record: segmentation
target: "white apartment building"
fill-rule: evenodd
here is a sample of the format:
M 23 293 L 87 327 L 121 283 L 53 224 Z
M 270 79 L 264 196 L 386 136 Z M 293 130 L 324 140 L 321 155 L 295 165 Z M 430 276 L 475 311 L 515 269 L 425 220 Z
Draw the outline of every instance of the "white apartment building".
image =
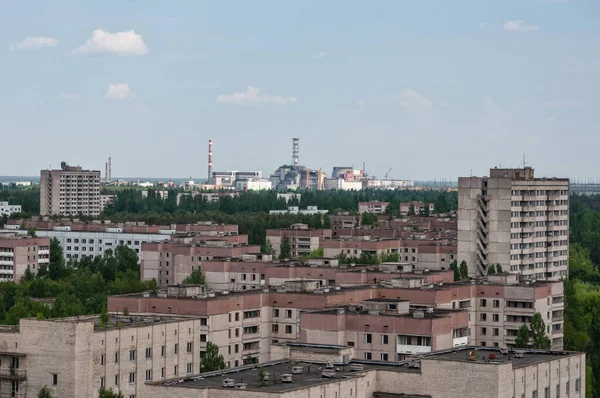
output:
M 359 214 L 368 213 L 380 214 L 384 214 L 390 202 L 372 201 L 367 202 L 358 202 L 358 210 Z
M 114 250 L 119 245 L 124 245 L 132 249 L 139 255 L 142 243 L 168 241 L 175 232 L 175 229 L 159 230 L 158 233 L 131 233 L 123 232 L 123 228 L 119 227 L 107 227 L 104 232 L 90 231 L 73 231 L 70 226 L 56 226 L 51 230 L 36 230 L 36 236 L 40 237 L 57 238 L 63 249 L 65 260 L 81 258 L 85 256 L 95 256 L 102 255 L 104 251 L 110 249 Z M 0 232 L 13 232 L 25 236 L 28 231 L 18 229 L 18 225 L 5 225 L 5 230 L 0 230 Z
M 95 171 L 83 170 L 80 166 L 74 167 L 62 162 L 60 170 L 42 170 L 40 178 L 40 216 L 50 215 L 77 216 L 81 214 L 88 216 L 98 216 L 102 211 L 100 200 L 100 171 Z
M 9 216 L 14 213 L 20 213 L 21 211 L 21 205 L 9 205 L 9 202 L 5 201 L 0 201 L 0 216 L 5 216 L 3 215 Z
M 464 261 L 468 264 L 470 275 L 485 275 L 489 264 L 501 264 L 504 270 L 532 279 L 557 279 L 566 278 L 568 273 L 569 207 L 569 180 L 556 178 L 534 178 L 534 169 L 527 167 L 523 169 L 490 169 L 490 177 L 460 177 L 459 182 L 458 238 L 457 252 L 458 262 Z

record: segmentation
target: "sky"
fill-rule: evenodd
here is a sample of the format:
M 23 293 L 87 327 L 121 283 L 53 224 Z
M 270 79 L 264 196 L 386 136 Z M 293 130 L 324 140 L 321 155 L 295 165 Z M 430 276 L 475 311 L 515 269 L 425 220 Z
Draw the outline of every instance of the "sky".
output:
M 333 166 L 366 166 L 367 173 L 381 177 L 436 180 L 486 174 L 490 166 L 517 167 L 525 162 L 536 169 L 536 175 L 581 178 L 600 177 L 594 164 L 600 141 L 598 127 L 600 76 L 600 2 L 596 0 L 395 0 L 383 1 L 325 0 L 280 1 L 122 0 L 30 0 L 3 2 L 0 23 L 0 175 L 39 175 L 39 169 L 58 168 L 61 161 L 104 172 L 105 161 L 112 156 L 113 177 L 207 177 L 207 140 L 212 137 L 214 170 L 261 170 L 266 177 L 280 165 L 291 163 L 292 137 L 300 137 L 300 164 L 330 173 Z

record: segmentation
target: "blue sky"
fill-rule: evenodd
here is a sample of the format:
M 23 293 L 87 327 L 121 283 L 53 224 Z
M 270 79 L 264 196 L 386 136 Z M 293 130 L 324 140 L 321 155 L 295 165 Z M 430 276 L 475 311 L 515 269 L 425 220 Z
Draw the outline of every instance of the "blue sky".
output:
M 206 1 L 108 0 L 100 1 L 6 1 L 0 14 L 0 130 L 5 145 L 0 156 L 0 175 L 37 175 L 41 168 L 58 167 L 62 160 L 101 171 L 108 156 L 113 157 L 113 176 L 206 177 L 207 139 L 214 138 L 214 170 L 261 170 L 268 176 L 278 165 L 291 162 L 291 137 L 300 137 L 300 164 L 330 172 L 334 165 L 367 165 L 367 172 L 382 176 L 391 167 L 390 177 L 420 179 L 455 178 L 461 175 L 484 174 L 490 166 L 519 166 L 523 157 L 543 176 L 600 177 L 593 164 L 599 141 L 597 115 L 600 108 L 600 2 L 591 0 L 355 1 Z

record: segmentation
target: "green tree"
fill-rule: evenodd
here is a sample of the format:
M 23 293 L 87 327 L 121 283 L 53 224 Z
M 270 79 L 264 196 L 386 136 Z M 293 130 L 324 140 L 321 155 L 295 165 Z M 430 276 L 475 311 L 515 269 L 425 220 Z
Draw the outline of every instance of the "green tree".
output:
M 280 246 L 280 250 L 279 259 L 281 260 L 285 259 L 290 258 L 291 254 L 291 245 L 290 240 L 288 236 L 283 236 L 281 240 Z
M 27 236 L 30 237 L 36 237 L 36 232 L 35 228 L 28 228 L 27 232 Z
M 496 264 L 496 273 L 499 274 L 503 273 L 503 270 L 501 264 L 497 263 L 499 264 Z
M 430 214 L 429 204 L 428 203 L 424 203 L 424 207 L 423 210 L 420 215 L 425 216 L 429 216 Z
M 275 253 L 276 252 L 271 243 L 270 240 L 267 239 L 263 245 L 261 245 L 261 253 L 264 254 L 270 255 L 274 255 Z
M 45 386 L 38 392 L 38 398 L 53 398 L 53 395 L 51 390 Z
M 100 398 L 124 398 L 123 393 L 119 391 L 119 392 L 116 393 L 112 391 L 112 389 L 99 388 L 101 389 L 98 391 L 99 397 Z
M 225 368 L 225 364 L 223 355 L 219 354 L 219 349 L 217 345 L 211 342 L 207 342 L 206 350 L 201 359 L 201 368 L 202 372 L 207 372 L 219 370 Z
M 331 218 L 329 214 L 325 214 L 323 217 L 323 228 L 326 229 L 332 229 Z
M 183 282 L 185 284 L 193 284 L 204 285 L 205 283 L 205 278 L 203 273 L 200 267 L 196 268 L 198 269 L 193 270 L 191 274 L 184 279 Z
M 266 372 L 262 366 L 258 368 L 259 386 L 263 387 L 267 384 L 266 381 L 267 377 L 266 376 Z
M 528 326 L 524 324 L 518 329 L 515 341 L 515 347 L 518 348 L 528 348 L 529 346 L 530 334 L 530 330 Z
M 459 268 L 461 276 L 461 279 L 468 279 L 469 275 L 468 266 L 465 260 L 464 260 L 462 261 L 461 262 Z
M 63 250 L 57 238 L 52 238 L 50 242 L 50 253 L 48 271 L 48 276 L 53 280 L 58 280 L 66 276 L 67 270 L 64 259 L 63 254 Z
M 492 275 L 496 274 L 496 268 L 494 264 L 490 264 L 487 271 L 487 275 Z
M 377 223 L 377 215 L 373 213 L 364 212 L 361 217 L 361 221 L 362 225 L 373 225 Z
M 324 250 L 323 249 L 323 248 L 318 248 L 314 250 L 313 250 L 307 255 L 302 258 L 308 259 L 321 258 L 323 257 Z
M 532 347 L 538 349 L 551 349 L 551 342 L 549 338 L 546 333 L 546 326 L 544 322 L 540 313 L 537 312 L 533 315 L 530 327 L 530 333 L 532 340 Z
M 33 280 L 35 277 L 35 276 L 28 266 L 22 276 L 21 275 L 20 281 L 23 283 L 29 282 Z
M 411 201 L 407 215 L 410 216 L 415 216 L 416 212 L 415 214 L 415 208 L 413 203 Z
M 461 279 L 461 273 L 460 271 L 456 260 L 455 260 L 451 263 L 450 267 L 451 271 L 452 269 L 454 273 L 454 281 L 460 281 Z

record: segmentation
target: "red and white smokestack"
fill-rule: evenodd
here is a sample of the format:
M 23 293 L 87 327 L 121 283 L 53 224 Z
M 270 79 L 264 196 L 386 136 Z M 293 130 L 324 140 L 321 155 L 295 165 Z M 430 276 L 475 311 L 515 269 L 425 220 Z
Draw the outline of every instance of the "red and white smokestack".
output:
M 112 161 L 111 163 L 112 158 L 110 157 L 109 156 L 108 163 L 108 180 L 109 182 L 112 181 Z
M 210 182 L 212 179 L 212 165 L 213 167 L 212 158 L 212 145 L 213 141 L 211 137 L 209 140 L 208 155 L 208 172 L 207 183 L 211 183 Z

